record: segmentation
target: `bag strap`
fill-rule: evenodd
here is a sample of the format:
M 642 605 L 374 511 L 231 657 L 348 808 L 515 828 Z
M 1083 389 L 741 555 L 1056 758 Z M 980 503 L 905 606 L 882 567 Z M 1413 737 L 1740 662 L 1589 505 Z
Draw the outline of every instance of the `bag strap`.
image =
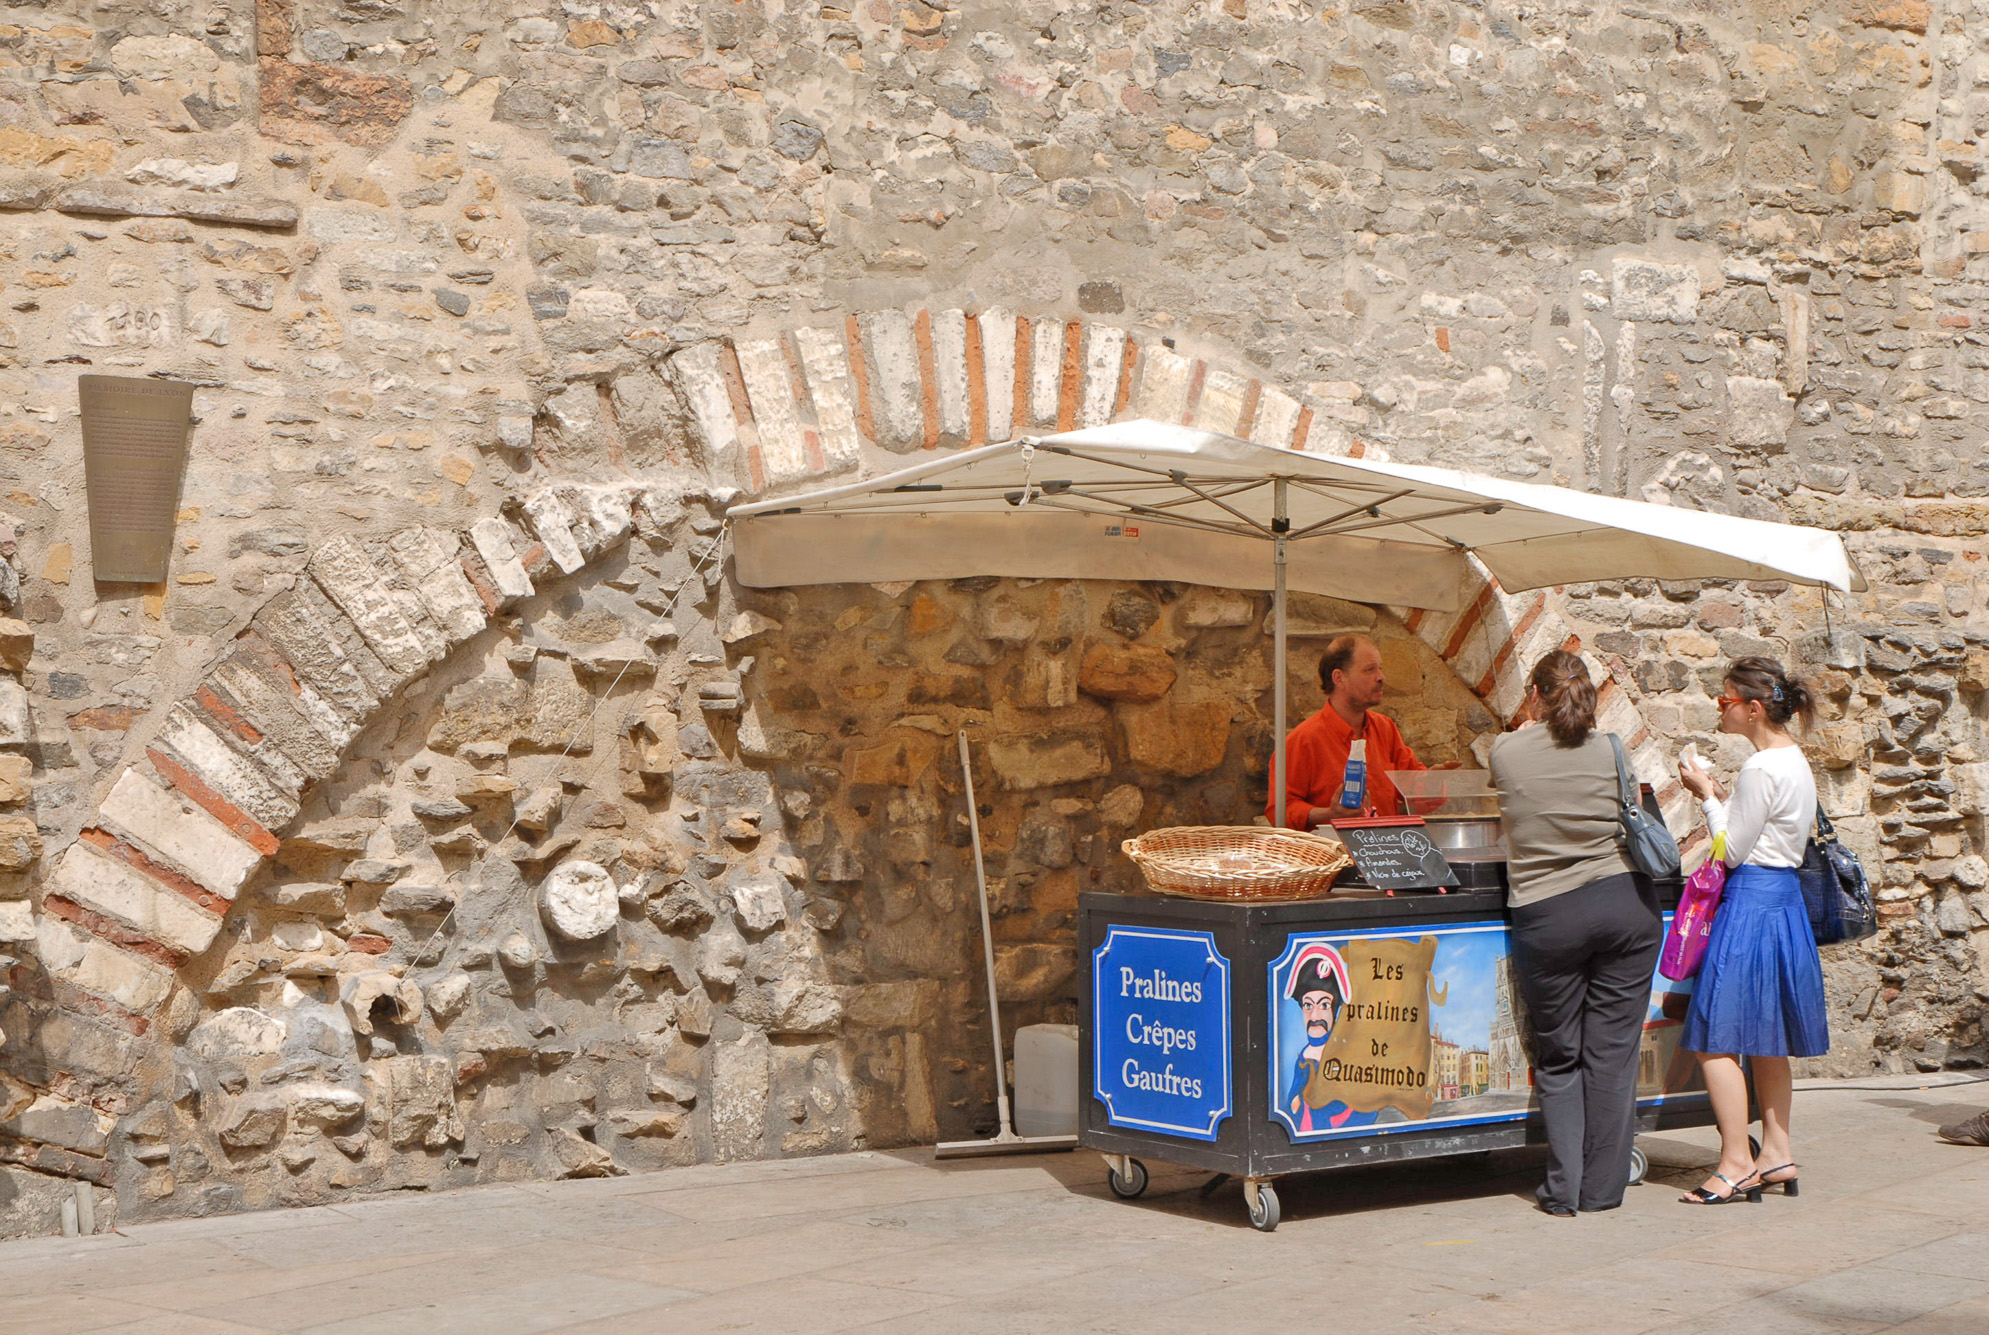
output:
M 1612 732 L 1607 734 L 1613 751 L 1619 784 L 1619 800 L 1625 809 L 1637 809 L 1637 790 L 1629 769 L 1626 752 L 1620 737 Z
M 1820 800 L 1816 809 L 1816 826 L 1823 842 L 1834 842 L 1836 838 L 1834 827 Z

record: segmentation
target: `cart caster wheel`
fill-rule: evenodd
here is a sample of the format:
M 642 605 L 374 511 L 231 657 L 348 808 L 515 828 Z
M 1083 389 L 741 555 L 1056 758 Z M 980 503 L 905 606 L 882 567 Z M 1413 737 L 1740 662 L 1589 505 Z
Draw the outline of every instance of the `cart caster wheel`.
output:
M 1121 1177 L 1117 1170 L 1108 1167 L 1108 1186 L 1115 1196 L 1127 1200 L 1136 1199 L 1144 1193 L 1149 1183 L 1148 1171 L 1143 1163 L 1134 1157 L 1126 1160 L 1129 1171 L 1127 1176 Z
M 1644 1181 L 1648 1171 L 1648 1159 L 1646 1155 L 1641 1149 L 1633 1147 L 1630 1157 L 1628 1181 L 1630 1185 L 1638 1185 Z
M 1280 1206 L 1275 1190 L 1269 1183 L 1258 1185 L 1253 1199 L 1248 1202 L 1249 1221 L 1254 1229 L 1268 1233 L 1276 1230 L 1280 1221 Z

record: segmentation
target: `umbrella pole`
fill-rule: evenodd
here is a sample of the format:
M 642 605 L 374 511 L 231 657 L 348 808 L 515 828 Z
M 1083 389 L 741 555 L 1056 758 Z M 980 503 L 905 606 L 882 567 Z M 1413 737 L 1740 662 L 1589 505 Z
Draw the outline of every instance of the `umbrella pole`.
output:
M 1286 726 L 1287 710 L 1286 687 L 1287 623 L 1287 535 L 1289 528 L 1286 479 L 1277 477 L 1274 481 L 1274 579 L 1273 602 L 1274 644 L 1274 776 L 1275 814 L 1274 827 L 1282 829 L 1287 823 Z

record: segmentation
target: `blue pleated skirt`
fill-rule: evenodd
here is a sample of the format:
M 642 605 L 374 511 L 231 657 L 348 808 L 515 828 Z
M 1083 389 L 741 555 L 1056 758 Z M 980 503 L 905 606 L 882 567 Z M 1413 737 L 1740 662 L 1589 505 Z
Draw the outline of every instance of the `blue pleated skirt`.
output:
M 1807 1057 L 1827 1053 L 1829 1039 L 1821 965 L 1795 869 L 1745 865 L 1731 871 L 1716 914 L 1680 1041 L 1682 1048 L 1699 1053 Z

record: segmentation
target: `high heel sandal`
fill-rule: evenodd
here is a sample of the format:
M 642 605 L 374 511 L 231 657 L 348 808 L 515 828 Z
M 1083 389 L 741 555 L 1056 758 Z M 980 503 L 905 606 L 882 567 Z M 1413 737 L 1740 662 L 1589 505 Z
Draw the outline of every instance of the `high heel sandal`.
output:
M 1737 1183 L 1716 1171 L 1711 1175 L 1728 1184 L 1731 1190 L 1728 1194 L 1722 1195 L 1702 1187 L 1694 1188 L 1680 1198 L 1681 1202 L 1699 1205 L 1720 1205 L 1742 1200 L 1752 1203 L 1759 1203 L 1762 1198 L 1762 1187 L 1758 1182 L 1752 1186 L 1745 1185 L 1758 1175 L 1751 1172 L 1747 1174 Z
M 1780 1187 L 1787 1198 L 1799 1196 L 1797 1175 L 1786 1179 L 1769 1180 L 1768 1174 L 1799 1168 L 1798 1164 L 1790 1163 L 1756 1173 L 1762 1187 Z

